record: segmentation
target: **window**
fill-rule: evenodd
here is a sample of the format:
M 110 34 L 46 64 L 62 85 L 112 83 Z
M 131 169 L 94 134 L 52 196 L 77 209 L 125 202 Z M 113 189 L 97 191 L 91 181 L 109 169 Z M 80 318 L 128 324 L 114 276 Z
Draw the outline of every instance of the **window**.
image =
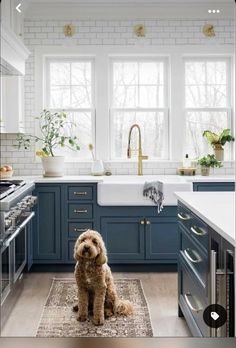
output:
M 136 123 L 141 127 L 142 137 L 143 153 L 151 158 L 167 159 L 168 155 L 168 120 L 167 97 L 167 64 L 165 59 L 154 58 L 124 59 L 113 59 L 111 62 L 112 89 L 110 114 L 111 114 L 111 130 L 112 152 L 112 157 L 118 159 L 122 159 L 126 158 L 127 150 L 128 133 L 132 124 Z M 137 149 L 137 136 L 133 133 L 133 141 L 132 148 Z
M 191 158 L 196 158 L 210 151 L 206 140 L 202 135 L 205 130 L 210 130 L 216 133 L 220 133 L 223 129 L 232 127 L 231 122 L 231 109 L 230 90 L 231 86 L 230 77 L 230 60 L 222 58 L 210 58 L 208 59 L 189 59 L 185 61 L 185 96 L 186 118 L 186 153 L 189 153 Z M 231 157 L 230 145 L 225 145 L 228 146 L 228 151 L 225 151 L 225 159 L 229 160 Z
M 59 59 L 47 59 L 46 64 L 47 68 L 46 73 L 46 101 L 47 107 L 53 111 L 64 110 L 68 115 L 71 121 L 77 126 L 73 128 L 73 132 L 78 138 L 81 149 L 78 153 L 65 148 L 63 153 L 68 157 L 77 157 L 85 159 L 89 157 L 88 144 L 93 142 L 94 109 L 94 94 L 93 61 L 89 59 Z M 71 133 L 71 129 L 67 129 L 68 134 Z

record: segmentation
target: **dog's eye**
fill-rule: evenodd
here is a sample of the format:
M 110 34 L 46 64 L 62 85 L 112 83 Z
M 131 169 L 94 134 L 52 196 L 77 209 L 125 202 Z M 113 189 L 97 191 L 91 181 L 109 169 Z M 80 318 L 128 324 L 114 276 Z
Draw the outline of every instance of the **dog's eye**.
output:
M 93 239 L 92 241 L 96 246 L 98 244 L 96 239 Z
M 85 241 L 86 239 L 87 238 L 82 238 L 84 239 L 81 239 L 80 243 L 81 241 L 81 243 Z

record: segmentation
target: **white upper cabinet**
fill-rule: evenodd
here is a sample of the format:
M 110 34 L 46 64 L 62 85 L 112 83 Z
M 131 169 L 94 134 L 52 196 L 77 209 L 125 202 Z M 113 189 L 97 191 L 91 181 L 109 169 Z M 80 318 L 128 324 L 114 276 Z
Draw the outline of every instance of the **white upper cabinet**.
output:
M 13 133 L 24 132 L 24 76 L 1 76 L 1 110 L 0 125 L 0 129 L 1 133 Z
M 1 71 L 2 75 L 25 75 L 25 62 L 28 57 L 30 53 L 24 44 L 22 40 L 23 24 L 23 12 L 19 13 L 16 9 L 17 2 L 13 0 L 2 0 L 1 3 Z

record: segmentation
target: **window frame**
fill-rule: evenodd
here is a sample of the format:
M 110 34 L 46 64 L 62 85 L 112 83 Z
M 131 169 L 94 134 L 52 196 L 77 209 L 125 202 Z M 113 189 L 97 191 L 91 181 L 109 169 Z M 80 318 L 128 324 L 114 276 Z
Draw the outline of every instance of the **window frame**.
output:
M 77 55 L 79 56 L 70 55 L 66 56 L 56 55 L 52 56 L 48 55 L 44 57 L 44 79 L 43 102 L 44 108 L 45 108 L 53 112 L 57 112 L 64 111 L 69 113 L 72 112 L 91 112 L 91 119 L 92 131 L 91 135 L 92 143 L 95 144 L 96 134 L 96 105 L 95 90 L 96 86 L 95 73 L 95 60 L 93 56 L 87 56 Z M 91 62 L 91 100 L 92 108 L 71 108 L 73 107 L 67 108 L 51 108 L 50 105 L 50 63 L 54 63 L 57 62 L 70 62 L 68 63 L 77 62 Z M 88 161 L 90 158 L 88 154 L 88 157 L 69 157 L 69 162 L 74 162 L 78 159 L 84 161 Z
M 219 55 L 216 54 L 212 55 L 197 55 L 185 56 L 183 57 L 184 73 L 183 81 L 184 83 L 183 89 L 184 89 L 183 93 L 184 99 L 184 120 L 185 124 L 184 128 L 185 132 L 184 138 L 186 135 L 187 116 L 189 112 L 226 112 L 227 116 L 227 125 L 230 129 L 234 129 L 233 110 L 233 102 L 232 98 L 233 86 L 233 82 L 231 77 L 231 73 L 233 73 L 233 64 L 232 57 L 226 54 L 224 55 Z M 186 66 L 186 62 L 191 62 L 191 61 L 195 62 L 220 61 L 226 61 L 226 82 L 227 100 L 226 98 L 227 106 L 225 107 L 186 107 Z M 228 160 L 232 161 L 234 158 L 234 148 L 231 142 L 230 147 L 230 157 Z
M 116 161 L 125 161 L 126 157 L 115 157 L 114 134 L 114 129 L 113 116 L 114 112 L 118 111 L 129 112 L 163 112 L 164 118 L 164 127 L 166 132 L 165 143 L 165 152 L 166 156 L 164 158 L 156 157 L 149 157 L 150 160 L 154 161 L 169 160 L 170 158 L 169 144 L 170 140 L 169 133 L 169 112 L 170 108 L 169 87 L 170 89 L 169 83 L 170 79 L 169 72 L 169 57 L 165 55 L 162 56 L 158 55 L 153 55 L 151 54 L 146 56 L 140 55 L 133 56 L 129 55 L 125 55 L 115 56 L 109 57 L 109 88 L 110 92 L 109 97 L 109 134 L 110 144 L 109 159 Z M 133 62 L 131 61 L 140 63 L 141 62 L 159 62 L 157 61 L 163 62 L 163 87 L 164 107 L 154 107 L 150 108 L 146 107 L 135 107 L 125 108 L 113 107 L 112 103 L 113 101 L 113 91 L 114 81 L 113 79 L 114 75 L 113 64 L 116 62 Z

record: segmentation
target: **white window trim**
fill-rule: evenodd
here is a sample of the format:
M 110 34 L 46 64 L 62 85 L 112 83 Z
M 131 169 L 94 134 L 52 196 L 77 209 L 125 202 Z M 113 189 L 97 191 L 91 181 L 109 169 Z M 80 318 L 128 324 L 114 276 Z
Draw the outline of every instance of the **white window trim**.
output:
M 137 112 L 164 112 L 164 121 L 165 123 L 164 128 L 167 133 L 165 139 L 166 157 L 163 159 L 155 157 L 154 158 L 149 156 L 149 160 L 155 161 L 160 160 L 169 160 L 169 80 L 170 82 L 169 73 L 169 57 L 167 56 L 153 55 L 151 56 L 129 55 L 128 56 L 124 55 L 115 57 L 113 54 L 109 61 L 109 88 L 110 92 L 109 101 L 109 111 L 110 133 L 110 147 L 109 160 L 121 161 L 126 159 L 124 158 L 119 158 L 115 157 L 114 145 L 114 141 L 112 140 L 114 136 L 114 130 L 113 123 L 112 119 L 114 111 Z M 141 62 L 145 62 L 149 61 L 154 62 L 164 62 L 164 78 L 163 82 L 164 90 L 164 97 L 165 105 L 162 107 L 145 108 L 139 107 L 121 108 L 112 106 L 113 94 L 113 69 L 112 67 L 114 62 L 122 62 L 122 61 L 126 62 L 130 61 Z
M 233 76 L 233 58 L 229 55 L 217 55 L 217 54 L 213 56 L 211 55 L 199 55 L 185 56 L 183 60 L 183 64 L 185 65 L 186 61 L 197 61 L 201 62 L 210 61 L 216 61 L 221 60 L 226 62 L 227 72 L 227 76 L 226 83 L 228 96 L 227 101 L 227 107 L 186 107 L 185 105 L 185 113 L 184 111 L 185 119 L 185 124 L 187 119 L 187 113 L 191 111 L 195 111 L 206 112 L 210 111 L 217 112 L 227 112 L 227 124 L 232 131 L 234 129 L 233 106 L 233 97 L 232 99 L 233 84 L 231 76 Z M 232 142 L 229 144 L 230 148 L 230 161 L 234 159 L 234 151 L 235 147 L 234 147 Z M 184 106 L 185 104 L 186 97 L 185 94 L 185 68 L 184 70 Z
M 224 45 L 224 54 L 222 54 L 222 45 L 209 46 L 205 45 L 161 46 L 116 46 L 108 45 L 106 46 L 88 46 L 66 47 L 68 53 L 65 55 L 65 47 L 59 46 L 43 46 L 35 48 L 35 115 L 39 115 L 44 106 L 43 99 L 44 75 L 44 56 L 51 56 L 61 57 L 65 56 L 77 57 L 89 56 L 94 58 L 95 62 L 95 105 L 96 121 L 95 147 L 97 157 L 104 160 L 117 163 L 125 163 L 129 161 L 136 161 L 136 159 L 126 160 L 111 160 L 109 156 L 110 142 L 109 138 L 110 130 L 109 102 L 110 98 L 109 93 L 109 59 L 112 57 L 132 55 L 147 56 L 168 56 L 170 61 L 169 76 L 170 97 L 169 102 L 170 107 L 169 114 L 169 151 L 170 157 L 169 161 L 155 160 L 149 162 L 174 162 L 181 161 L 183 156 L 183 137 L 185 130 L 184 103 L 184 68 L 183 59 L 187 57 L 207 56 L 228 57 L 232 60 L 232 67 L 231 71 L 234 75 L 234 45 Z M 232 109 L 232 121 L 234 127 L 235 103 L 234 91 L 235 87 L 232 79 L 232 105 L 234 105 Z M 86 163 L 90 161 L 82 161 Z

